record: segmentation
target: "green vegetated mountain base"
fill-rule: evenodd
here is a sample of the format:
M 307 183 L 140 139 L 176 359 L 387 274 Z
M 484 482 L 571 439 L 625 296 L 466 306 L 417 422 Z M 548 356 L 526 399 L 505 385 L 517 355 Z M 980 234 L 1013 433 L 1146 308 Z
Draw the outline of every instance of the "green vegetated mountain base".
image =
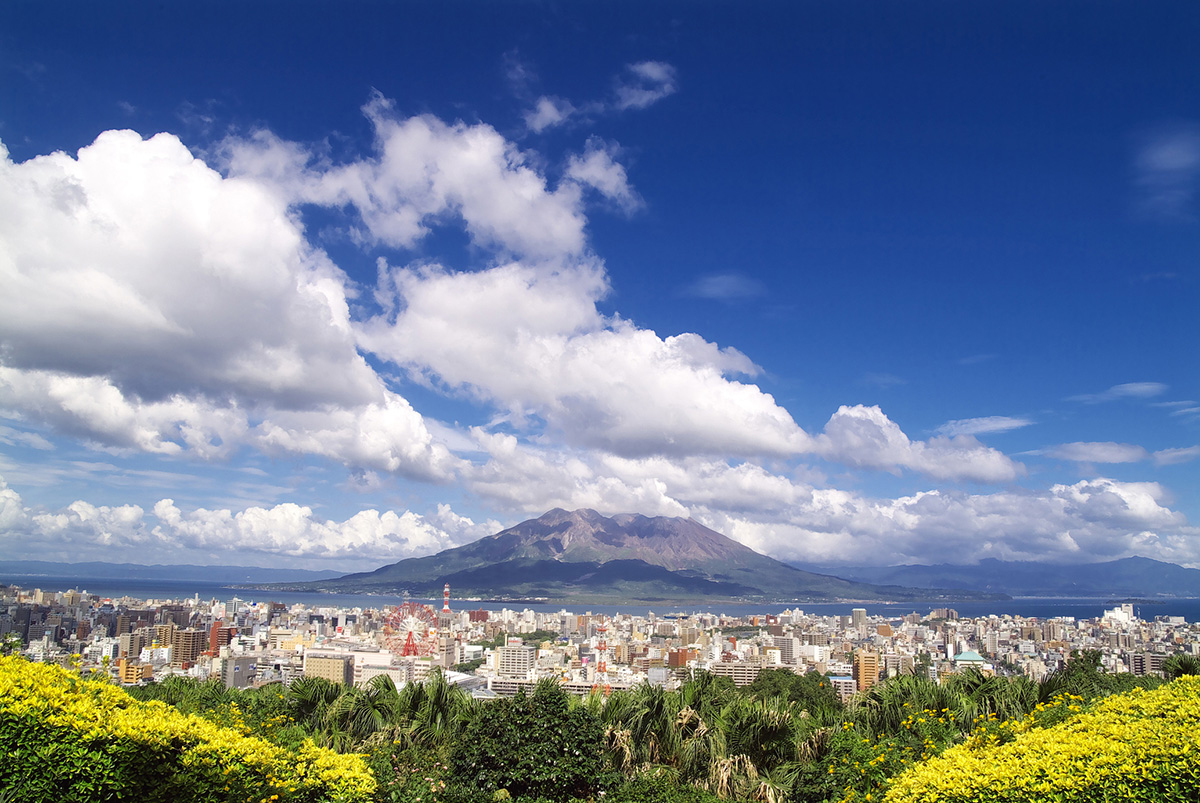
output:
M 761 554 L 690 519 L 621 514 L 609 518 L 587 509 L 570 512 L 558 509 L 475 542 L 431 556 L 404 560 L 371 572 L 352 574 L 334 580 L 276 585 L 280 589 L 438 596 L 447 582 L 457 598 L 539 599 L 588 602 L 695 602 L 719 600 L 821 601 L 825 600 L 1006 599 L 1005 595 L 986 592 L 912 588 L 862 583 L 798 569 Z

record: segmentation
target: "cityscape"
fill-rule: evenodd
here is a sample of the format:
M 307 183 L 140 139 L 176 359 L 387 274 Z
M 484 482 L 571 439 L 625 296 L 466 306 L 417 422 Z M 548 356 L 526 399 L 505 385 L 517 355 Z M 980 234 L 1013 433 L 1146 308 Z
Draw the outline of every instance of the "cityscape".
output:
M 1200 657 L 1200 624 L 1173 615 L 1139 619 L 1132 603 L 1120 604 L 1090 619 L 1007 616 L 964 618 L 948 606 L 891 618 L 868 616 L 866 608 L 853 608 L 848 616 L 812 615 L 799 608 L 739 617 L 703 613 L 659 615 L 472 608 L 453 602 L 447 585 L 442 606 L 411 602 L 374 609 L 191 598 L 178 600 L 101 599 L 76 589 L 58 592 L 2 585 L 0 637 L 17 639 L 27 657 L 108 675 L 123 684 L 142 684 L 177 675 L 203 680 L 218 678 L 227 688 L 245 688 L 315 676 L 358 688 L 385 674 L 399 687 L 441 671 L 452 683 L 479 697 L 510 696 L 550 677 L 578 696 L 648 683 L 674 689 L 699 670 L 731 679 L 736 686 L 749 686 L 763 669 L 783 669 L 801 675 L 814 672 L 827 676 L 845 702 L 891 676 L 919 673 L 934 681 L 973 668 L 987 675 L 1024 675 L 1036 683 L 1062 668 L 1075 651 L 1099 651 L 1105 672 L 1161 676 L 1164 660 L 1179 653 Z

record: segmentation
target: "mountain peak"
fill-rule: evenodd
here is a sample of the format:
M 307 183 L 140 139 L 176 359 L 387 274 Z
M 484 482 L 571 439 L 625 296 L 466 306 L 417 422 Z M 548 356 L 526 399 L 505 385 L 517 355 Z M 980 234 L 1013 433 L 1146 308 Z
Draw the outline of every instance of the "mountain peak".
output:
M 771 597 L 784 599 L 895 598 L 903 589 L 883 589 L 802 571 L 761 554 L 689 518 L 619 514 L 609 517 L 587 508 L 571 511 L 555 508 L 539 516 L 467 545 L 422 558 L 411 558 L 369 573 L 341 578 L 337 586 L 393 592 L 429 593 L 447 583 L 458 592 L 475 596 L 529 596 L 563 598 L 577 596 L 625 600 Z

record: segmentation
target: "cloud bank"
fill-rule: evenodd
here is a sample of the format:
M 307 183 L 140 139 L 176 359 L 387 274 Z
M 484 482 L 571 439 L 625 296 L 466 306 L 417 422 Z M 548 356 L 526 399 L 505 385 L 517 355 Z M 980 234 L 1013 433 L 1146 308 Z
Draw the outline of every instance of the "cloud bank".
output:
M 561 506 L 696 517 L 752 546 L 780 556 L 826 561 L 853 553 L 898 560 L 944 559 L 948 542 L 964 560 L 987 556 L 1131 554 L 1140 548 L 1194 562 L 1187 522 L 1170 510 L 1159 485 L 1096 478 L 1039 491 L 1014 491 L 1027 467 L 976 437 L 1028 427 L 1029 419 L 995 416 L 950 421 L 925 440 L 912 438 L 877 405 L 842 405 L 819 430 L 806 431 L 766 388 L 769 378 L 748 355 L 690 332 L 662 334 L 601 310 L 612 289 L 605 264 L 587 240 L 588 211 L 596 205 L 630 215 L 645 205 L 621 160 L 620 144 L 590 138 L 556 161 L 521 147 L 488 125 L 401 114 L 378 93 L 362 108 L 375 136 L 370 154 L 334 163 L 322 147 L 287 141 L 267 129 L 223 140 L 213 165 L 196 158 L 175 135 L 108 131 L 74 155 L 55 153 L 17 164 L 0 150 L 0 367 L 0 414 L 22 426 L 0 428 L 6 447 L 53 451 L 48 435 L 71 438 L 120 456 L 150 455 L 179 461 L 235 461 L 245 454 L 341 465 L 368 490 L 398 478 L 457 491 L 510 517 Z M 0 535 L 56 553 L 109 549 L 210 554 L 241 548 L 298 562 L 341 560 L 380 563 L 437 551 L 499 528 L 455 514 L 444 503 L 427 513 L 366 510 L 340 520 L 322 518 L 300 500 L 267 507 L 184 509 L 168 497 L 140 505 L 98 506 L 82 499 L 55 511 L 28 506 L 12 488 L 0 487 Z M 541 98 L 531 128 L 559 125 L 575 115 L 642 110 L 678 90 L 674 69 L 657 61 L 630 65 L 600 107 Z M 801 480 L 822 473 L 812 463 L 920 479 L 945 486 L 893 499 L 822 487 Z M 1070 462 L 1175 464 L 1196 458 L 1198 446 L 1148 451 L 1131 444 L 1073 442 L 1044 452 Z M 332 214 L 375 271 L 373 280 L 352 280 L 305 227 L 307 210 Z M 701 279 L 690 291 L 705 298 L 748 299 L 763 293 L 761 284 L 734 272 Z M 1168 388 L 1140 381 L 1074 398 L 1086 403 L 1152 399 Z M 471 406 L 480 420 L 461 424 L 439 420 L 437 405 L 413 403 L 432 394 Z M 464 236 L 469 246 L 465 265 L 426 252 L 445 232 Z M 963 483 L 1003 487 L 969 494 Z

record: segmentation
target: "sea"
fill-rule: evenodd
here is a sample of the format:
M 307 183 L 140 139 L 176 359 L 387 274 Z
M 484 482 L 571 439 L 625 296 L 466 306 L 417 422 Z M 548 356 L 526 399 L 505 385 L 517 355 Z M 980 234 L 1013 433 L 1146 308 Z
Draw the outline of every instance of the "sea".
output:
M 813 603 L 791 601 L 765 602 L 626 604 L 549 603 L 540 601 L 451 599 L 452 610 L 530 610 L 547 613 L 565 611 L 576 614 L 613 615 L 618 613 L 664 617 L 702 613 L 737 617 L 772 614 L 794 609 L 821 616 L 849 616 L 854 608 L 865 608 L 867 615 L 896 619 L 913 612 L 926 616 L 938 608 L 953 608 L 962 618 L 981 618 L 993 615 L 1009 615 L 1045 619 L 1060 617 L 1091 619 L 1124 602 L 1133 602 L 1136 617 L 1150 622 L 1160 616 L 1182 617 L 1189 623 L 1200 622 L 1200 598 L 1168 598 L 1149 600 L 1053 597 L 1019 597 L 1002 601 L 854 602 Z M 4 575 L 0 581 L 24 588 L 58 592 L 75 589 L 106 598 L 132 597 L 139 599 L 170 600 L 193 599 L 227 601 L 235 597 L 249 603 L 273 601 L 289 605 L 301 604 L 311 608 L 383 608 L 409 601 L 428 603 L 440 608 L 443 600 L 423 600 L 400 596 L 259 590 L 191 580 L 108 579 L 39 575 Z

